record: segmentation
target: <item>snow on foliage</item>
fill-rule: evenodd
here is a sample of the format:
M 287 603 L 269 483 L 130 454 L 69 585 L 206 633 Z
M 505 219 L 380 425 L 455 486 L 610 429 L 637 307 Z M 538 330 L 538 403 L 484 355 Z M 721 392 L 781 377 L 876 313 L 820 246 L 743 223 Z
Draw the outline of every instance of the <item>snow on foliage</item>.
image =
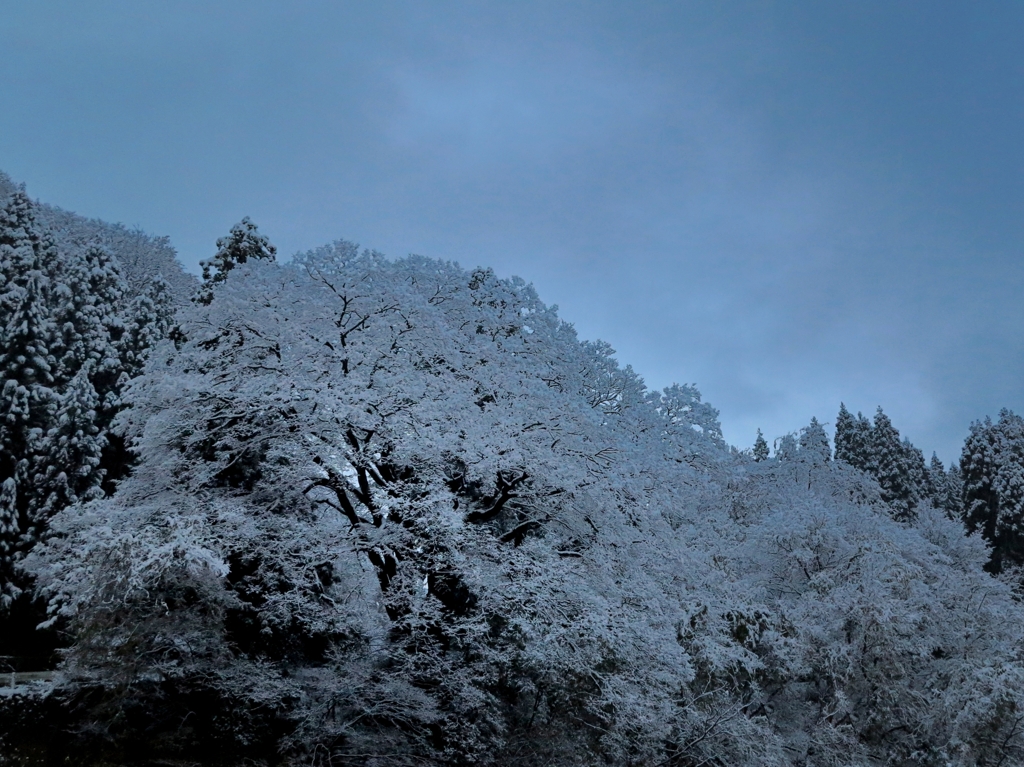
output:
M 246 217 L 233 227 L 228 236 L 217 239 L 217 251 L 212 258 L 201 262 L 203 279 L 204 283 L 195 299 L 202 304 L 208 304 L 213 300 L 215 286 L 225 280 L 229 271 L 238 265 L 246 263 L 250 259 L 265 259 L 271 261 L 275 260 L 276 249 L 265 236 L 260 234 L 257 227 L 250 218 Z
M 193 295 L 197 286 L 197 279 L 183 269 L 167 236 L 155 237 L 139 229 L 95 219 L 90 219 L 45 203 L 33 202 L 34 216 L 39 226 L 44 229 L 62 254 L 79 256 L 92 248 L 99 248 L 112 255 L 117 262 L 129 296 L 133 297 L 145 291 L 152 280 L 159 276 L 165 280 L 175 304 L 183 303 Z M 0 170 L 0 206 L 5 205 L 16 192 L 24 192 L 24 187 L 16 184 Z
M 235 754 L 319 764 L 727 765 L 1010 764 L 1024 760 L 1021 643 L 1024 618 L 1009 586 L 981 571 L 989 553 L 981 541 L 923 502 L 910 522 L 896 522 L 878 484 L 843 460 L 831 462 L 827 438 L 816 420 L 772 458 L 728 450 L 714 411 L 691 385 L 654 392 L 604 344 L 584 342 L 522 281 L 415 256 L 397 262 L 339 241 L 282 265 L 263 258 L 235 264 L 209 301 L 182 309 L 174 342 L 163 341 L 124 392 L 118 427 L 140 460 L 112 497 L 77 503 L 52 518 L 53 536 L 28 562 L 51 602 L 51 619 L 76 632 L 64 671 L 66 685 L 107 691 L 94 716 L 201 691 L 233 713 L 216 737 L 232 739 Z
M 963 487 L 964 519 L 970 531 L 979 531 L 993 546 L 991 568 L 998 571 L 1005 565 L 1024 565 L 1024 419 L 1004 408 L 995 424 L 988 417 L 983 421 L 973 423 L 963 449 L 960 465 Z
M 95 496 L 107 470 L 101 461 L 114 413 L 121 407 L 120 391 L 128 377 L 140 371 L 143 359 L 161 332 L 165 333 L 173 311 L 167 298 L 148 297 L 167 283 L 155 280 L 134 303 L 124 304 L 129 289 L 116 258 L 96 244 L 82 249 L 62 249 L 50 228 L 40 221 L 41 208 L 15 187 L 0 208 L 0 471 L 2 487 L 0 518 L 0 612 L 22 593 L 21 577 L 16 570 L 18 561 L 45 533 L 49 517 L 68 503 Z

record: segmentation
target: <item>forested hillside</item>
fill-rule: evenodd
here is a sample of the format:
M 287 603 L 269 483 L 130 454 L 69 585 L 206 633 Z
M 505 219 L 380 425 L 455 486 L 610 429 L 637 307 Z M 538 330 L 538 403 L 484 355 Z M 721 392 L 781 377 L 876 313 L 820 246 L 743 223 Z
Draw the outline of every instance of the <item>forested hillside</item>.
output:
M 138 229 L 87 218 L 43 202 L 33 201 L 33 217 L 38 227 L 49 235 L 58 251 L 63 254 L 79 253 L 91 247 L 98 247 L 105 250 L 115 259 L 129 294 L 133 297 L 143 292 L 152 278 L 160 275 L 167 283 L 175 303 L 180 304 L 190 299 L 197 287 L 197 279 L 184 270 L 168 237 L 152 236 Z M 0 205 L 4 205 L 21 188 L 0 170 Z
M 196 282 L 180 268 L 166 240 L 80 217 L 32 201 L 7 176 L 0 174 L 0 363 L 3 379 L 0 395 L 0 589 L 0 656 L 43 653 L 31 629 L 43 606 L 33 603 L 31 583 L 17 565 L 47 530 L 49 517 L 70 503 L 102 496 L 125 473 L 130 457 L 121 438 L 109 427 L 122 406 L 121 395 L 127 381 L 141 372 L 147 351 L 170 327 L 175 305 L 187 300 Z
M 80 303 L 58 324 L 59 301 L 27 299 L 71 270 L 43 230 L 32 229 L 31 202 L 15 192 L 3 212 L 5 398 L 4 531 L 12 583 L 33 583 L 49 610 L 44 628 L 67 637 L 56 683 L 22 705 L 51 719 L 3 736 L 9 763 L 427 765 L 1008 765 L 1024 763 L 1024 616 L 1013 561 L 1020 504 L 1019 418 L 976 423 L 959 468 L 929 465 L 879 409 L 873 422 L 840 408 L 834 455 L 821 422 L 748 451 L 724 443 L 716 411 L 691 384 L 653 391 L 602 342 L 586 342 L 523 281 L 416 256 L 396 261 L 341 241 L 283 262 L 247 219 L 219 242 L 201 288 L 141 348 L 125 343 L 132 320 L 103 314 L 116 303 L 95 287 L 68 287 Z M 105 484 L 101 434 L 131 448 L 118 476 Z M 55 330 L 95 316 L 84 352 Z M 105 400 L 96 370 L 128 358 Z M 75 465 L 80 485 L 53 483 L 55 467 Z M 81 264 L 98 273 L 102 250 L 86 249 Z

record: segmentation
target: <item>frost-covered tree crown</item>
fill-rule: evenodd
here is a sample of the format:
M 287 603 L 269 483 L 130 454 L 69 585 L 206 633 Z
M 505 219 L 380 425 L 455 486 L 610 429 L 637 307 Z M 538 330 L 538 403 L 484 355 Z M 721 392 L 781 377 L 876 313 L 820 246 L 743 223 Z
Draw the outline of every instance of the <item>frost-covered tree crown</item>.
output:
M 257 226 L 246 216 L 230 230 L 230 234 L 217 240 L 217 251 L 212 259 L 201 261 L 203 284 L 196 298 L 199 303 L 208 304 L 213 300 L 215 286 L 225 281 L 230 270 L 251 260 L 260 260 L 275 261 L 276 249 L 270 242 L 268 238 L 260 233 Z
M 777 442 L 773 459 L 762 439 L 753 456 L 725 446 L 716 412 L 691 384 L 653 392 L 601 342 L 584 342 L 522 281 L 419 257 L 395 261 L 340 241 L 282 265 L 262 257 L 235 263 L 209 303 L 196 302 L 179 313 L 175 341 L 161 341 L 124 392 L 115 427 L 139 457 L 112 497 L 79 501 L 52 517 L 53 536 L 28 561 L 51 604 L 51 619 L 78 637 L 67 655 L 67 683 L 98 691 L 81 708 L 98 721 L 114 712 L 159 710 L 160 758 L 197 759 L 209 743 L 243 759 L 317 764 L 736 765 L 1012 764 L 1024 758 L 1018 711 L 1024 710 L 1024 613 L 1009 584 L 986 575 L 987 546 L 920 495 L 911 514 L 898 514 L 885 460 L 873 475 L 858 465 L 861 446 L 882 445 L 899 457 L 911 453 L 880 412 L 873 426 L 839 413 L 835 462 L 820 422 Z M 201 699 L 207 707 L 185 737 L 179 724 Z M 218 731 L 201 722 L 231 722 Z

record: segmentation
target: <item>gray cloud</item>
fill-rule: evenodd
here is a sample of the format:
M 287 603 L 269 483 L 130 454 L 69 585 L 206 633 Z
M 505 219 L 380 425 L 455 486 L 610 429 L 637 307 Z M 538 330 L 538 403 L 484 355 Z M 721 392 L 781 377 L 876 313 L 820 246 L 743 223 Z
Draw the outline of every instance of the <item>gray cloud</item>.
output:
M 270 3 L 38 2 L 7 11 L 0 35 L 0 165 L 45 201 L 170 235 L 193 269 L 232 223 L 250 214 L 286 254 L 342 236 L 398 256 L 415 251 L 530 279 L 586 337 L 605 337 L 653 385 L 694 381 L 721 411 L 727 438 L 746 446 L 759 425 L 770 437 L 834 415 L 841 401 L 870 413 L 879 403 L 920 447 L 954 459 L 969 421 L 1006 406 L 1024 410 L 1021 322 L 1024 154 L 1018 134 L 1024 111 L 1024 68 L 1018 54 L 1024 11 L 1012 3 L 953 4 L 872 3 L 828 8 L 815 4 L 388 4 L 356 7 L 327 2 Z

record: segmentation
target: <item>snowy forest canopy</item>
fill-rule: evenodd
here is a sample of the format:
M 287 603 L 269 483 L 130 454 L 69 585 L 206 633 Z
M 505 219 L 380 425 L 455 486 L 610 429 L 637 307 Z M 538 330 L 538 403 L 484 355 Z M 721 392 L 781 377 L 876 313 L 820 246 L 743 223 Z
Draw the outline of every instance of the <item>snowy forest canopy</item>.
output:
M 904 440 L 880 407 L 871 420 L 839 405 L 833 448 L 821 422 L 742 451 L 723 442 L 717 413 L 691 384 L 653 391 L 602 342 L 586 342 L 522 281 L 417 256 L 394 261 L 341 240 L 279 264 L 274 247 L 247 218 L 220 240 L 200 283 L 182 272 L 167 241 L 40 205 L 0 175 L 0 362 L 3 370 L 0 472 L 0 579 L 8 653 L 29 621 L 60 646 L 58 677 L 42 692 L 0 698 L 0 746 L 10 762 L 398 765 L 1007 765 L 1024 763 L 1024 622 L 1019 565 L 1024 561 L 1024 421 L 1009 410 L 973 424 L 960 460 L 948 469 Z

